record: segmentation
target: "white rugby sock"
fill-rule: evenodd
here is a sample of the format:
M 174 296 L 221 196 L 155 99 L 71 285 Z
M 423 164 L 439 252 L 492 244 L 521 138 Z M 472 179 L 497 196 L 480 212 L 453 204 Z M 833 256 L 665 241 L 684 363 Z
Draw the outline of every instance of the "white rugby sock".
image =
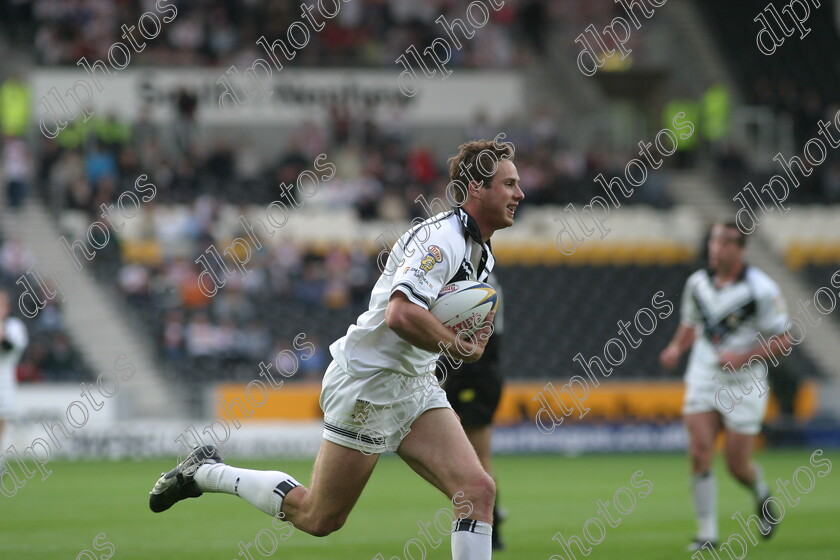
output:
M 708 540 L 717 542 L 718 532 L 716 498 L 716 485 L 713 471 L 702 474 L 698 474 L 692 475 L 692 491 L 698 530 L 697 538 L 703 541 Z
M 490 560 L 492 552 L 492 525 L 485 522 L 469 519 L 456 519 L 453 523 L 453 532 L 451 536 L 452 560 Z
M 767 498 L 770 494 L 769 488 L 765 482 L 762 468 L 757 464 L 755 464 L 755 477 L 750 488 L 753 493 L 756 500 L 762 500 Z
M 300 485 L 296 480 L 286 473 L 275 471 L 262 471 L 238 468 L 219 463 L 220 464 L 206 464 L 199 467 L 195 474 L 195 480 L 200 490 L 207 492 L 227 493 L 239 496 L 269 515 L 276 516 L 281 510 L 283 498 L 291 489 Z

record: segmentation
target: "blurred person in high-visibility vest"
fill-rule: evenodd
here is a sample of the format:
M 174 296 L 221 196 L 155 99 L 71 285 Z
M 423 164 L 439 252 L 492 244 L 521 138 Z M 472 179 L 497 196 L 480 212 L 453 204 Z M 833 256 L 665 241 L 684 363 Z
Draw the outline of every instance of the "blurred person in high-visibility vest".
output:
M 29 122 L 30 110 L 30 88 L 17 74 L 13 74 L 0 85 L 0 130 L 5 137 L 21 137 L 26 134 Z
M 716 83 L 709 87 L 704 94 L 701 100 L 702 117 L 700 130 L 704 140 L 708 143 L 711 154 L 717 156 L 723 152 L 724 143 L 730 133 L 731 117 L 731 97 L 728 89 L 723 83 Z
M 678 134 L 674 127 L 673 121 L 676 113 L 685 113 L 684 121 L 689 121 L 696 125 L 699 123 L 700 115 L 699 107 L 697 102 L 687 97 L 676 97 L 668 102 L 663 109 L 662 118 L 663 128 Z M 693 161 L 695 152 L 697 145 L 697 139 L 698 135 L 694 134 L 687 138 L 681 139 L 677 146 L 676 159 L 678 168 L 687 168 Z
M 113 150 L 117 150 L 131 141 L 132 133 L 130 124 L 120 119 L 114 111 L 110 111 L 106 115 L 100 116 L 98 115 L 94 116 L 91 122 L 93 131 L 101 144 L 107 148 Z

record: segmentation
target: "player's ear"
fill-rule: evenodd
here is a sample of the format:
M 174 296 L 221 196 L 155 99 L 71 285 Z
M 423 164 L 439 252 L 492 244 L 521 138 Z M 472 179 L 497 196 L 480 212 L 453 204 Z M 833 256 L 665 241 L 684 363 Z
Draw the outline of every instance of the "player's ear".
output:
M 473 180 L 469 182 L 468 189 L 468 196 L 474 196 L 478 198 L 482 198 L 483 192 L 482 194 L 481 186 L 478 182 Z

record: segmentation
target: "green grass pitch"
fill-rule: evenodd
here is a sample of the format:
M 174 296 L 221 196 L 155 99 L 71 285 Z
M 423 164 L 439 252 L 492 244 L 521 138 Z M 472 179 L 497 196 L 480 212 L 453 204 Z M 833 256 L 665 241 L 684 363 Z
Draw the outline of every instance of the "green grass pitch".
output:
M 247 558 L 239 553 L 239 542 L 252 543 L 262 529 L 280 537 L 281 529 L 272 529 L 271 519 L 241 500 L 228 495 L 209 495 L 180 503 L 164 514 L 152 514 L 147 507 L 148 493 L 158 474 L 172 467 L 173 461 L 148 462 L 56 462 L 48 465 L 54 472 L 46 481 L 30 480 L 12 497 L 0 497 L 0 559 L 78 559 L 133 559 L 226 560 Z M 634 511 L 621 517 L 620 526 L 607 527 L 603 542 L 593 547 L 588 559 L 674 559 L 691 557 L 683 549 L 695 531 L 684 455 L 629 455 L 496 457 L 496 470 L 501 502 L 509 515 L 502 532 L 508 548 L 494 555 L 497 559 L 567 559 L 551 537 L 558 531 L 566 537 L 581 534 L 586 520 L 597 515 L 597 499 L 612 502 L 615 491 L 624 485 L 638 496 L 640 490 L 632 488 L 631 475 L 640 469 L 653 486 L 650 496 L 637 498 Z M 379 552 L 384 560 L 405 559 L 404 543 L 418 534 L 418 522 L 432 522 L 436 512 L 449 502 L 395 457 L 384 457 L 344 529 L 320 540 L 298 531 L 286 540 L 279 540 L 273 558 L 309 560 L 342 559 L 372 560 Z M 817 479 L 811 492 L 801 495 L 797 507 L 788 507 L 773 539 L 748 546 L 747 559 L 776 560 L 836 560 L 840 551 L 840 504 L 840 467 Z M 719 507 L 722 537 L 743 532 L 730 515 L 739 509 L 745 516 L 754 512 L 750 496 L 733 482 L 718 459 Z M 790 479 L 797 467 L 808 466 L 812 449 L 787 451 L 764 451 L 757 455 L 775 492 L 776 478 Z M 279 467 L 303 481 L 309 479 L 310 461 L 230 462 L 241 466 L 266 469 Z M 437 548 L 428 548 L 426 559 L 450 559 L 448 536 Z M 838 466 L 840 454 L 833 450 L 824 456 Z M 249 553 L 254 560 L 265 557 L 253 546 Z M 263 535 L 263 551 L 271 547 L 270 537 Z M 422 558 L 418 550 L 412 546 L 414 560 Z M 433 525 L 429 530 L 434 538 L 439 536 Z M 577 560 L 587 557 L 575 550 Z M 720 560 L 730 559 L 724 551 Z M 598 538 L 594 523 L 592 536 Z

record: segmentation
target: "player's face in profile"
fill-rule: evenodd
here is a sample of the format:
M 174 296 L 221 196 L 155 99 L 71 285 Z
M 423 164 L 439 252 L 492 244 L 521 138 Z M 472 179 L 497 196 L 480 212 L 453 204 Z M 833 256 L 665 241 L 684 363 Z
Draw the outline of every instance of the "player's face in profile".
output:
M 732 228 L 727 227 L 723 225 L 715 225 L 712 229 L 708 243 L 709 266 L 713 269 L 723 268 L 727 270 L 740 263 L 743 257 L 743 248 L 738 244 L 739 232 Z
M 482 208 L 494 229 L 502 229 L 513 225 L 515 213 L 519 202 L 525 197 L 519 185 L 520 179 L 515 166 L 511 161 L 503 160 L 498 163 L 497 171 L 490 184 L 490 188 L 484 189 L 482 204 Z

